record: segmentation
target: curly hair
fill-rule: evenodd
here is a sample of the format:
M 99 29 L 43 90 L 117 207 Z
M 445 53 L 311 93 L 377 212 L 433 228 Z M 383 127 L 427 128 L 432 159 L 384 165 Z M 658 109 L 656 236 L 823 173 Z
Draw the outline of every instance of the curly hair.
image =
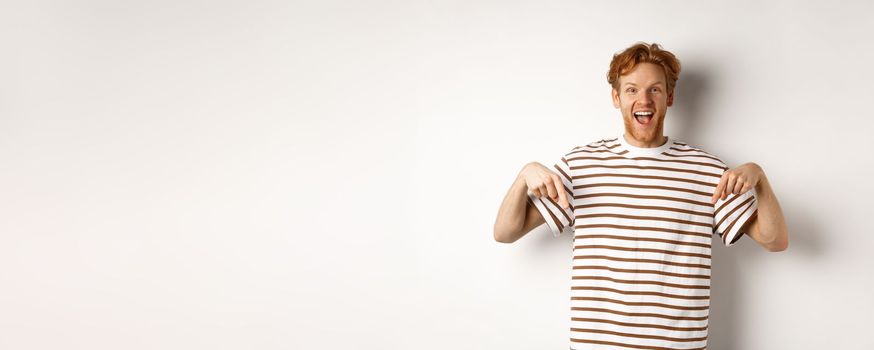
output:
M 619 90 L 619 77 L 628 73 L 641 63 L 651 63 L 661 66 L 664 70 L 667 82 L 667 91 L 673 91 L 679 76 L 680 70 L 680 62 L 673 53 L 663 49 L 656 43 L 648 44 L 643 42 L 639 42 L 619 53 L 614 54 L 607 76 L 608 83 L 615 89 Z

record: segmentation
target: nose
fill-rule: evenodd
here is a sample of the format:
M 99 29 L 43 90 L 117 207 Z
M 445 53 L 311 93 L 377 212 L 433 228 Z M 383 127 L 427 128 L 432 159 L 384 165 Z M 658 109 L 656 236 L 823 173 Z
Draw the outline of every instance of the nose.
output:
M 643 92 L 645 93 L 640 94 L 639 104 L 640 103 L 646 105 L 652 104 L 653 100 L 653 99 L 650 92 L 648 91 Z

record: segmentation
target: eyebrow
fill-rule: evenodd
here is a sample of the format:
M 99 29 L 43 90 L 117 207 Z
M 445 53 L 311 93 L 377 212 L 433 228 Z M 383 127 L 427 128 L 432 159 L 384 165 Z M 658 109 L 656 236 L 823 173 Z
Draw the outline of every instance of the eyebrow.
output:
M 626 86 L 636 86 L 638 85 L 632 82 L 627 82 L 623 85 Z M 661 81 L 654 83 L 649 86 L 662 85 L 664 85 L 665 84 Z

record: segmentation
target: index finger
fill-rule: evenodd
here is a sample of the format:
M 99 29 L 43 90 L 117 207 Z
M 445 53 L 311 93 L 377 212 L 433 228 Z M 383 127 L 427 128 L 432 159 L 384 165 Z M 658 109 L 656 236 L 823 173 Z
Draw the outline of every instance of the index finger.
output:
M 565 210 L 569 205 L 569 203 L 562 179 L 558 175 L 554 175 L 555 182 L 554 180 L 553 182 L 555 185 L 558 192 L 559 199 L 559 203 Z
M 715 204 L 717 200 L 721 195 L 724 190 L 726 183 L 726 173 L 723 173 L 723 174 L 717 187 L 711 199 L 711 204 Z

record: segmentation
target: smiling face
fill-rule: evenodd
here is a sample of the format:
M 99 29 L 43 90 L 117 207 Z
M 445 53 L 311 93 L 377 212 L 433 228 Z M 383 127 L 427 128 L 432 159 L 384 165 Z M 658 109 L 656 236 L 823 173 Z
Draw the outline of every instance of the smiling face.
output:
M 673 91 L 667 91 L 667 84 L 664 70 L 661 66 L 650 63 L 641 63 L 628 73 L 619 77 L 619 90 L 612 89 L 612 97 L 614 106 L 621 111 L 623 118 L 626 138 L 629 143 L 638 147 L 658 147 L 666 141 L 663 135 L 664 120 L 668 107 L 672 105 L 673 99 Z

